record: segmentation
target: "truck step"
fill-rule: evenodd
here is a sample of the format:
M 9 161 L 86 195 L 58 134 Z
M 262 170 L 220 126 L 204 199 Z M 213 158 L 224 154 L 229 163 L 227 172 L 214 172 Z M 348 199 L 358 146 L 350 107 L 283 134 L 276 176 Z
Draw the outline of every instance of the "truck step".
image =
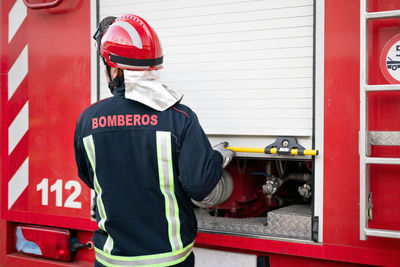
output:
M 199 231 L 203 232 L 222 233 L 226 233 L 244 236 L 259 236 L 285 238 L 305 240 L 311 240 L 311 205 L 292 205 L 271 211 L 270 211 L 266 217 L 248 218 L 234 218 L 216 217 L 209 214 L 207 210 L 203 209 L 196 209 L 195 212 L 198 222 Z

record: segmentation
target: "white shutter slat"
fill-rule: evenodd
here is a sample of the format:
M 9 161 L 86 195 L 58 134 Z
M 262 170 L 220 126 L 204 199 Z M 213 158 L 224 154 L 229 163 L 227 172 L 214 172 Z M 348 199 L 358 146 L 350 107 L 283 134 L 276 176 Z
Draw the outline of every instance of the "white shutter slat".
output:
M 134 1 L 124 2 L 120 0 L 100 0 L 100 17 L 111 15 L 121 15 L 125 13 L 133 13 L 146 18 L 149 22 L 153 19 L 157 18 L 161 19 L 167 17 L 175 18 L 196 16 L 201 17 L 205 17 L 209 15 L 218 14 L 236 13 L 239 17 L 241 12 L 245 12 L 261 10 L 265 10 L 282 9 L 292 7 L 297 7 L 312 6 L 312 1 L 308 0 L 304 0 L 256 1 L 246 1 L 246 0 L 231 2 L 233 1 L 181 1 L 177 0 L 173 1 L 166 1 L 162 0 L 146 5 L 146 2 L 142 1 Z
M 235 141 L 234 146 L 265 146 L 277 136 L 298 136 L 303 146 L 311 146 L 313 110 L 313 0 L 283 0 L 279 1 L 267 0 L 205 0 L 201 1 L 157 0 L 142 1 L 134 0 L 101 0 L 100 5 L 100 18 L 110 15 L 117 16 L 126 13 L 132 13 L 141 16 L 149 22 L 159 35 L 164 51 L 164 68 L 161 72 L 161 80 L 167 85 L 185 93 L 182 103 L 187 105 L 196 112 L 202 125 L 212 142 L 223 139 Z M 101 70 L 101 97 L 110 96 Z

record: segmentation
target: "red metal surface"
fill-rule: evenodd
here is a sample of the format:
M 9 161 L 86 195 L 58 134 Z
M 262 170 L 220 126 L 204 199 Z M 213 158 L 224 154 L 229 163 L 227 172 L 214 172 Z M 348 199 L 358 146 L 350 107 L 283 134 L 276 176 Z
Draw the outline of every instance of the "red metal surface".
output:
M 354 267 L 369 266 L 371 265 L 358 264 L 339 262 L 330 261 L 301 257 L 296 257 L 287 255 L 271 254 L 269 256 L 268 254 L 270 266 L 275 267 L 285 267 L 289 266 L 304 267 L 317 267 L 321 266 L 328 267 Z
M 2 56 L 2 73 L 4 77 L 8 70 L 13 64 L 23 48 L 28 45 L 28 74 L 9 101 L 3 95 L 2 112 L 4 121 L 12 122 L 17 115 L 23 105 L 29 101 L 29 129 L 27 133 L 8 157 L 7 150 L 3 151 L 3 178 L 3 188 L 7 188 L 7 181 L 12 178 L 25 159 L 28 152 L 29 160 L 29 185 L 8 211 L 6 194 L 3 194 L 2 213 L 7 219 L 46 225 L 59 224 L 66 224 L 73 228 L 93 229 L 93 224 L 90 219 L 90 191 L 77 177 L 72 144 L 75 122 L 80 113 L 90 102 L 90 40 L 87 36 L 89 32 L 90 17 L 84 14 L 89 14 L 90 3 L 86 2 L 78 10 L 57 16 L 38 10 L 28 10 L 26 18 L 12 40 L 8 43 L 3 38 L 3 45 L 8 48 L 9 53 Z M 74 206 L 68 207 L 67 200 L 75 190 L 79 192 L 79 186 L 81 191 L 74 200 Z M 16 1 L 4 1 L 3 6 L 3 14 L 7 14 Z M 7 146 L 7 130 L 3 129 L 3 146 Z M 48 205 L 42 205 L 43 192 L 48 196 Z M 46 186 L 38 191 L 38 186 L 46 179 Z M 7 90 L 6 83 L 4 78 L 2 93 Z M 65 29 L 65 25 L 69 25 L 66 30 L 61 33 L 60 29 Z M 6 28 L 2 33 L 8 33 Z
M 372 265 L 383 266 L 398 266 L 398 250 L 395 248 L 390 249 L 373 246 L 367 247 L 363 247 L 348 245 L 342 245 L 323 243 L 325 244 L 316 244 L 312 243 L 308 244 L 270 240 L 241 237 L 225 235 L 220 235 L 203 233 L 199 233 L 196 239 L 196 245 L 204 248 L 229 250 L 234 252 L 249 253 L 260 255 L 265 255 L 265 253 L 269 253 L 294 256 L 332 261 Z
M 51 2 L 37 3 L 31 3 L 27 0 L 23 0 L 25 5 L 29 8 L 34 9 L 40 9 L 53 8 L 58 6 L 64 1 L 62 0 L 55 0 Z
M 337 1 L 326 1 L 325 64 L 325 122 L 324 191 L 324 243 L 361 248 L 380 249 L 390 251 L 400 251 L 400 240 L 370 237 L 367 241 L 359 241 L 359 166 L 358 145 L 359 117 L 359 56 L 360 52 L 359 35 L 359 2 Z M 384 175 L 371 172 L 371 189 L 373 193 L 374 205 L 389 195 L 398 195 L 397 186 L 399 180 L 395 183 L 391 183 L 391 188 L 381 192 L 376 192 L 375 182 L 386 183 Z M 384 128 L 375 128 L 373 117 L 378 115 L 378 119 L 374 119 L 381 125 L 390 125 L 391 120 L 395 124 L 400 125 L 395 113 L 387 113 L 381 117 L 373 105 L 369 105 L 370 111 L 370 129 L 383 130 Z M 400 3 L 395 1 L 368 1 L 373 5 L 379 3 L 379 7 L 370 10 L 400 9 Z M 370 63 L 375 66 L 370 68 L 370 77 L 378 76 L 382 78 L 379 67 L 380 48 L 375 55 L 370 57 Z M 395 203 L 386 205 L 383 209 L 393 212 L 393 218 L 396 218 Z M 372 35 L 374 40 L 382 40 L 382 35 L 376 33 Z M 392 32 L 397 26 L 390 26 L 382 32 Z M 392 264 L 397 261 L 393 257 Z M 392 175 L 398 176 L 395 171 Z M 374 221 L 380 219 L 375 217 Z
M 93 262 L 81 261 L 74 261 L 73 263 L 67 262 L 58 262 L 50 260 L 36 258 L 22 255 L 14 253 L 11 254 L 6 257 L 5 267 L 6 266 L 31 267 L 58 267 L 56 266 L 63 267 L 71 266 L 88 267 L 93 267 Z
M 27 9 L 27 15 L 11 40 L 8 40 L 8 15 L 17 0 L 7 0 L 0 3 L 1 31 L 0 39 L 1 51 L 1 119 L 0 188 L 1 192 L 0 255 L 0 266 L 53 266 L 58 264 L 53 261 L 37 260 L 15 254 L 15 247 L 12 241 L 14 225 L 11 221 L 76 229 L 94 230 L 97 224 L 90 219 L 90 192 L 77 176 L 73 150 L 73 138 L 75 123 L 80 113 L 90 102 L 90 46 L 90 1 L 69 1 L 73 8 L 56 13 L 50 13 L 45 10 Z M 8 155 L 8 127 L 18 115 L 22 107 L 29 102 L 29 129 L 12 152 Z M 28 156 L 29 158 L 29 186 L 25 189 L 12 206 L 8 210 L 8 183 Z M 7 95 L 8 87 L 7 74 L 25 47 L 28 47 L 28 73 L 9 100 Z M 38 191 L 37 187 L 44 179 L 48 179 L 48 205 L 42 205 L 42 191 Z M 80 184 L 81 191 L 75 199 L 74 207 L 66 207 L 66 201 Z M 78 261 L 93 260 L 93 253 L 85 253 L 79 252 L 75 258 Z M 92 232 L 87 232 L 83 239 L 89 240 Z M 56 194 L 63 201 L 57 206 Z M 57 181 L 60 186 L 50 189 Z M 81 208 L 76 205 L 77 201 L 81 203 Z

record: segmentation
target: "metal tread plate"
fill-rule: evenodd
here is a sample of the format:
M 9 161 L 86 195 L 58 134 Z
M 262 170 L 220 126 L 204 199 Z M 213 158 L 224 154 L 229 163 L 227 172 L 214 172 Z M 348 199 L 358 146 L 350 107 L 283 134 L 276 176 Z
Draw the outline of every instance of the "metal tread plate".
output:
M 370 143 L 372 145 L 392 146 L 395 146 L 400 145 L 400 131 L 369 131 Z
M 196 209 L 195 212 L 198 222 L 199 231 L 205 231 L 243 235 L 252 235 L 277 237 L 286 238 L 306 240 L 311 240 L 311 205 L 292 205 L 268 212 L 267 217 L 247 218 L 234 218 L 216 217 L 211 215 L 204 209 Z

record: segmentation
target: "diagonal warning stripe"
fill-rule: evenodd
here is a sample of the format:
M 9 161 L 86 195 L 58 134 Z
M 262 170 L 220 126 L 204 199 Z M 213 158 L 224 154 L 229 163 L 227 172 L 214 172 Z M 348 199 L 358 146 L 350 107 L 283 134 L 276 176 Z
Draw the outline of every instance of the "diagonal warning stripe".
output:
M 25 38 L 14 38 L 20 29 L 27 16 L 27 8 L 22 0 L 16 0 L 9 12 L 8 17 L 8 33 L 9 51 L 14 51 L 18 53 L 17 49 L 24 47 L 17 57 L 14 63 L 9 67 L 8 74 L 8 104 L 10 110 L 14 110 L 14 114 L 19 113 L 13 119 L 8 128 L 8 150 L 10 160 L 14 157 L 10 156 L 15 149 L 29 130 L 29 101 L 20 90 L 26 89 L 26 87 L 20 85 L 28 74 L 28 45 Z M 18 152 L 20 155 L 18 164 L 22 164 L 18 168 L 14 174 L 10 173 L 10 179 L 8 183 L 8 210 L 12 207 L 28 186 L 29 182 L 29 159 L 27 146 L 18 146 L 24 150 L 19 149 Z M 11 164 L 17 164 L 17 162 L 11 162 Z M 21 108 L 20 111 L 16 109 Z
M 19 28 L 26 17 L 27 15 L 27 8 L 23 2 L 23 0 L 17 0 L 14 5 L 11 9 L 9 13 L 8 24 L 9 22 L 9 32 L 8 41 L 10 42 Z
M 15 119 L 9 127 L 9 155 L 13 151 L 16 146 L 28 130 L 29 128 L 29 102 L 27 101 Z
M 10 209 L 11 207 L 19 197 L 29 184 L 29 158 L 27 157 L 23 164 L 21 166 L 11 179 L 8 184 L 8 208 Z
M 9 71 L 8 76 L 8 99 L 10 100 L 13 95 L 20 84 L 27 74 L 28 72 L 28 45 L 26 45 Z

